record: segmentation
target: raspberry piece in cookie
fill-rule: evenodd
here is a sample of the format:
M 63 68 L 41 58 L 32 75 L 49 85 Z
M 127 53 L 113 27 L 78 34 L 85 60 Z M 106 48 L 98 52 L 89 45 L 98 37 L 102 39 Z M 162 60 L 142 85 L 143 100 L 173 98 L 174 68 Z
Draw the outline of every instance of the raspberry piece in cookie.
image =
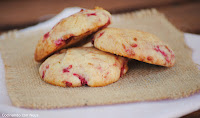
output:
M 128 60 L 127 58 L 121 57 L 116 55 L 101 51 L 95 48 L 89 47 L 81 47 L 77 48 L 64 49 L 59 53 L 57 53 L 51 56 L 43 62 L 39 69 L 39 71 L 41 79 L 48 83 L 59 86 L 66 87 L 74 87 L 85 86 L 85 85 L 93 87 L 105 86 L 112 83 L 117 81 L 123 75 L 127 72 L 128 68 L 127 64 Z
M 97 32 L 92 40 L 95 47 L 103 51 L 104 51 L 116 54 L 122 56 L 152 64 L 164 66 L 169 67 L 173 66 L 175 62 L 175 56 L 173 51 L 169 46 L 162 42 L 159 38 L 154 35 L 149 33 L 136 30 L 121 29 L 115 28 L 106 28 L 102 30 Z
M 109 12 L 101 8 L 98 8 L 98 7 L 93 10 L 82 10 L 79 12 L 75 14 L 63 19 L 57 24 L 48 32 L 40 39 L 37 45 L 35 52 L 35 60 L 39 62 L 40 61 L 42 61 L 55 52 L 62 49 L 70 46 L 78 42 L 79 42 L 91 34 L 95 32 L 108 26 L 111 22 L 111 16 Z

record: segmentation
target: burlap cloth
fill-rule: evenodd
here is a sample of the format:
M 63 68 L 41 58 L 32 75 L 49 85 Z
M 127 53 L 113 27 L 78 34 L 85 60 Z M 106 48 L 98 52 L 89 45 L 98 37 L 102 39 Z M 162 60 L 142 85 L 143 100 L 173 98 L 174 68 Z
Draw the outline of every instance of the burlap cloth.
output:
M 5 40 L 0 40 L 0 49 L 5 66 L 6 72 L 6 84 L 8 93 L 13 105 L 19 107 L 43 109 L 55 108 L 72 107 L 92 105 L 101 105 L 132 102 L 145 101 L 151 101 L 167 99 L 176 99 L 186 97 L 192 95 L 200 90 L 200 72 L 192 60 L 191 56 L 192 52 L 186 45 L 184 41 L 183 33 L 178 30 L 165 18 L 163 14 L 159 13 L 154 9 L 150 10 L 146 10 L 125 14 L 113 15 L 113 22 L 112 26 L 115 27 L 133 29 L 137 29 L 153 33 L 170 45 L 175 52 L 176 58 L 176 63 L 174 67 L 169 68 L 147 64 L 133 60 L 129 64 L 129 70 L 126 75 L 122 77 L 119 81 L 110 85 L 103 87 L 94 87 L 96 88 L 88 87 L 64 88 L 48 84 L 41 80 L 39 76 L 38 69 L 40 64 L 34 61 L 34 51 L 38 40 L 43 35 L 45 31 L 38 30 L 40 31 L 25 33 L 11 32 L 4 34 Z

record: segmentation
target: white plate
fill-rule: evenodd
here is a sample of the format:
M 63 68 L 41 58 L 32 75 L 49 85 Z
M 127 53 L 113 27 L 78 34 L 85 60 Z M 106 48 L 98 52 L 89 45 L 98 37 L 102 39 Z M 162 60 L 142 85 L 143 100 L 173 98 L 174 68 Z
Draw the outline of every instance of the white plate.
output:
M 1 115 L 0 117 L 11 116 L 12 115 L 16 117 L 23 117 L 27 116 L 32 118 L 34 117 L 47 118 L 53 118 L 57 117 L 61 118 L 72 117 L 85 117 L 90 118 L 88 117 L 94 118 L 92 117 L 98 118 L 113 117 L 118 118 L 124 117 L 129 118 L 127 117 L 146 118 L 160 118 L 179 117 L 189 113 L 197 110 L 200 109 L 200 93 L 186 98 L 175 100 L 165 100 L 154 102 L 149 102 L 131 103 L 127 104 L 109 105 L 103 106 L 87 107 L 73 108 L 69 108 L 49 110 L 35 110 L 29 109 L 19 108 L 12 106 L 6 90 L 5 81 L 5 73 L 4 66 L 0 55 L 0 111 Z M 55 17 L 50 20 L 32 27 L 21 30 L 19 31 L 23 33 L 25 33 L 24 32 L 36 30 L 39 28 L 47 28 L 51 27 L 62 18 L 70 15 L 77 12 L 82 8 L 68 8 L 66 9 Z M 196 35 L 187 33 L 185 33 L 185 41 L 188 45 L 188 46 L 192 48 L 193 52 L 192 59 L 193 57 L 194 62 L 200 65 L 200 35 Z M 4 36 L 0 36 L 2 39 L 3 37 Z

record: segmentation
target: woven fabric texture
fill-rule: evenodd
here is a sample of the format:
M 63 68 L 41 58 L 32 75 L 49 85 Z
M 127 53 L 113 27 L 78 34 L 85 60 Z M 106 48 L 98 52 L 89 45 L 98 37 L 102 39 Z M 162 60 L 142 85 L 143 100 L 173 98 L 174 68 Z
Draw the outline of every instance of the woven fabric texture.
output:
M 165 42 L 174 50 L 176 58 L 176 63 L 174 67 L 169 68 L 148 64 L 133 60 L 129 61 L 129 69 L 126 75 L 124 76 L 118 81 L 110 85 L 103 87 L 87 87 L 65 88 L 54 86 L 44 82 L 40 79 L 38 71 L 40 63 L 34 62 L 34 53 L 37 42 L 46 31 L 47 30 L 41 30 L 24 33 L 20 33 L 16 31 L 3 34 L 5 39 L 0 41 L 0 50 L 5 65 L 6 73 L 6 84 L 8 93 L 13 105 L 19 107 L 39 109 L 47 109 L 56 108 L 73 107 L 97 105 L 101 105 L 123 103 L 146 101 L 151 101 L 167 99 L 176 99 L 190 96 L 200 90 L 200 72 L 192 60 L 191 56 L 193 52 L 186 45 L 184 41 L 183 33 L 175 28 L 165 17 L 165 16 L 154 9 L 144 10 L 125 14 L 113 15 L 113 24 L 109 27 L 114 27 L 132 29 L 136 29 L 152 33 L 156 35 Z

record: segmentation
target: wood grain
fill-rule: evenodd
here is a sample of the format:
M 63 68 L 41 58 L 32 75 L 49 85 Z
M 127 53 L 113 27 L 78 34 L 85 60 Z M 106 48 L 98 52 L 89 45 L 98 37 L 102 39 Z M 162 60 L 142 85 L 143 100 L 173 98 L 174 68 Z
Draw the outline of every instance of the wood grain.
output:
M 0 3 L 0 29 L 5 30 L 14 28 L 16 26 L 20 28 L 24 26 L 33 25 L 38 22 L 42 20 L 47 19 L 57 14 L 67 7 L 72 7 L 77 6 L 87 8 L 93 8 L 96 6 L 100 6 L 106 9 L 112 13 L 122 13 L 125 11 L 131 11 L 139 9 L 155 7 L 173 4 L 177 4 L 189 1 L 187 0 L 1 0 Z
M 182 31 L 194 33 L 200 33 L 200 1 L 195 1 L 195 2 L 180 4 L 167 6 L 165 7 L 159 7 L 158 9 L 159 11 L 164 13 L 167 17 L 177 28 L 182 30 Z
M 179 29 L 185 32 L 196 33 L 200 33 L 200 14 L 199 16 L 200 8 L 200 1 L 196 0 L 158 0 L 117 0 L 119 1 L 111 0 L 73 0 L 75 1 L 67 0 L 41 0 L 43 1 L 37 0 L 4 0 L 0 2 L 0 31 L 5 31 L 13 29 L 20 29 L 25 27 L 34 25 L 40 22 L 47 20 L 60 12 L 67 7 L 77 6 L 87 8 L 93 8 L 96 6 L 100 6 L 106 9 L 112 13 L 123 13 L 146 8 L 150 8 L 154 7 L 165 14 L 170 21 Z
M 186 115 L 180 118 L 200 118 L 200 110 L 199 110 L 197 111 L 196 111 L 187 115 Z
M 106 9 L 112 13 L 121 13 L 133 11 L 146 8 L 151 8 L 153 7 L 158 9 L 159 11 L 164 13 L 167 17 L 176 27 L 185 32 L 198 33 L 200 34 L 200 0 L 116 0 L 60 0 L 5 0 L 0 0 L 0 33 L 8 30 L 15 29 L 19 29 L 33 25 L 37 24 L 39 22 L 47 20 L 62 11 L 64 8 L 69 7 L 77 6 L 87 8 L 93 8 L 96 6 L 100 6 Z M 182 117 L 183 118 L 200 118 L 200 110 L 197 111 Z

